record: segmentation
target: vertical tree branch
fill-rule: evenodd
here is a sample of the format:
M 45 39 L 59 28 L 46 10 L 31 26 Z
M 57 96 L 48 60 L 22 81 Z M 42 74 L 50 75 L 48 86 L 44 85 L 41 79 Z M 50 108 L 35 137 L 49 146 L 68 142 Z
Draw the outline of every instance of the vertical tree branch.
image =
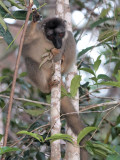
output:
M 61 128 L 60 115 L 60 106 L 61 90 L 61 62 L 59 61 L 55 63 L 55 72 L 53 78 L 52 76 L 52 80 L 56 80 L 60 82 L 57 86 L 53 87 L 51 91 L 51 127 L 52 127 L 51 131 L 51 135 L 53 135 L 59 133 L 60 133 Z M 51 143 L 51 160 L 60 160 L 61 156 L 60 141 L 61 140 L 57 140 Z
M 77 144 L 77 137 L 68 126 L 67 129 L 67 134 L 72 135 L 70 136 L 74 137 L 74 145 L 71 144 L 67 142 L 66 145 L 66 149 L 65 160 L 80 160 L 80 148 Z M 66 0 L 65 3 L 64 8 L 65 6 L 65 16 L 64 14 L 65 19 L 67 22 L 67 30 L 72 31 L 71 16 L 69 4 L 69 0 Z M 71 81 L 73 78 L 77 73 L 77 68 L 75 64 L 74 65 L 71 71 L 67 76 L 66 81 L 66 85 L 69 92 L 70 90 Z M 72 102 L 76 111 L 79 113 L 79 94 L 78 92 L 75 98 L 75 100 L 72 100 Z
M 80 147 L 81 146 L 77 145 L 77 136 L 72 132 L 71 127 L 70 129 L 67 125 L 66 131 L 67 129 L 67 134 L 71 135 L 74 139 L 74 145 L 67 142 L 66 145 L 66 149 L 65 160 L 80 160 Z M 68 91 L 70 91 L 70 87 L 71 81 L 76 74 L 77 72 L 77 68 L 74 64 L 74 66 L 71 71 L 67 76 L 66 81 L 66 85 L 68 89 Z M 76 111 L 79 113 L 79 94 L 77 91 L 77 95 L 76 95 L 74 100 L 72 100 L 72 102 Z
M 3 135 L 4 126 L 3 122 L 3 118 L 2 109 L 0 107 L 0 134 Z M 0 147 L 3 143 L 3 137 L 0 142 Z
M 12 86 L 11 90 L 9 103 L 8 110 L 7 119 L 6 123 L 5 134 L 4 139 L 3 146 L 6 146 L 7 145 L 8 133 L 10 123 L 11 113 L 13 101 L 14 92 L 15 88 L 17 75 L 19 66 L 20 59 L 23 45 L 24 38 L 27 27 L 27 25 L 31 11 L 31 8 L 33 4 L 33 1 L 30 1 L 29 3 L 28 10 L 25 23 L 22 34 L 20 42 L 20 44 L 17 58 L 15 68 L 13 79 Z M 2 157 L 2 160 L 4 160 L 4 157 Z
M 52 76 L 52 80 L 54 80 L 59 82 L 58 86 L 53 87 L 51 91 L 51 128 L 52 126 L 51 135 L 53 135 L 59 133 L 60 133 L 61 128 L 60 117 L 60 106 L 61 90 L 61 61 L 55 63 L 55 72 L 53 78 Z M 61 156 L 60 141 L 61 140 L 58 140 L 51 143 L 51 159 L 54 160 L 60 160 Z M 64 14 L 62 13 L 64 13 L 64 9 L 63 2 L 62 0 L 57 0 L 56 3 L 56 16 L 62 18 L 63 18 Z
M 65 19 L 67 22 L 67 30 L 73 31 L 72 30 L 71 21 L 71 17 L 69 4 L 69 0 L 64 1 L 62 0 L 57 0 L 56 5 L 56 13 L 57 17 L 59 17 Z M 77 136 L 75 136 L 72 132 L 70 128 L 68 128 L 67 133 L 72 135 L 75 138 L 74 145 L 73 145 L 69 143 L 67 143 L 66 148 L 66 157 L 65 155 L 66 160 L 70 160 L 74 159 L 76 160 L 80 160 L 80 148 L 77 144 Z M 55 159 L 55 160 L 57 159 L 59 160 L 60 158 L 60 144 L 59 140 L 58 142 L 55 141 L 51 146 L 51 158 L 52 160 Z M 67 81 L 67 87 L 70 88 L 71 81 L 74 76 L 77 72 L 77 69 L 75 65 L 74 68 L 70 74 L 68 75 L 67 79 L 68 83 Z M 74 104 L 75 107 L 76 105 L 76 109 L 79 113 L 79 103 L 78 98 L 79 100 L 78 95 L 79 97 L 78 93 L 76 97 L 77 100 L 74 100 L 73 104 Z M 59 64 L 55 64 L 55 65 L 60 71 L 61 65 L 60 61 Z M 59 126 L 57 124 L 56 129 L 59 130 L 61 129 L 57 127 L 61 127 Z M 59 112 L 57 116 L 56 114 L 57 120 L 59 116 Z M 51 117 L 52 115 L 52 110 L 51 112 Z M 51 118 L 51 123 L 52 121 L 52 116 Z M 58 109 L 60 108 L 56 109 L 56 110 L 60 110 Z M 54 119 L 53 122 L 55 122 Z M 57 151 L 56 153 L 54 152 Z M 56 102 L 58 102 L 57 100 Z M 55 118 L 54 116 L 53 118 Z M 56 147 L 56 151 L 55 149 Z M 56 93 L 57 95 L 57 92 Z M 52 133 L 53 135 L 53 132 Z

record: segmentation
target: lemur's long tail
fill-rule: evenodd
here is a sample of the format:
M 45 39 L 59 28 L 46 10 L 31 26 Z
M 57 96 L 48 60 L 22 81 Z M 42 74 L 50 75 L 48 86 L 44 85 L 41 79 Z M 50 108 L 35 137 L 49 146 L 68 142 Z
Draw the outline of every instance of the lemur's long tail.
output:
M 67 121 L 68 126 L 69 126 L 76 135 L 78 135 L 80 131 L 84 128 L 81 121 L 79 116 L 77 112 L 75 110 L 71 102 L 70 98 L 69 98 L 66 96 L 64 96 L 61 100 L 61 108 L 62 114 L 65 114 L 65 117 Z

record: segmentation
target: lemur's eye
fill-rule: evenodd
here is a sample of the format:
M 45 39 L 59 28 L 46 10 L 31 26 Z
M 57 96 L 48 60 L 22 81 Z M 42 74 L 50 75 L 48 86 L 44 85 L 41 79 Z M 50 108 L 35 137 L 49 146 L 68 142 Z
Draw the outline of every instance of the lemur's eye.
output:
M 62 37 L 60 38 L 64 37 L 64 33 L 59 33 L 59 37 Z

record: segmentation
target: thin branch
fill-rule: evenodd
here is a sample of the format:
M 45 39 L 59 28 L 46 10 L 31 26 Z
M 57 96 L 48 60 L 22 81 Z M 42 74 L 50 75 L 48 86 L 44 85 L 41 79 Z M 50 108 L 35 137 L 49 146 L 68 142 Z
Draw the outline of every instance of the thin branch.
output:
M 106 119 L 103 120 L 111 125 L 109 126 L 115 127 L 115 123 L 113 123 Z
M 114 100 L 119 98 L 114 97 L 116 98 L 112 97 L 104 97 L 93 95 L 91 92 L 90 95 L 96 98 L 101 99 L 107 99 Z
M 113 108 L 115 107 L 111 107 L 109 108 L 108 108 L 104 110 L 100 111 L 102 110 L 90 111 L 92 110 L 88 111 L 80 112 L 80 113 L 84 114 L 88 113 L 86 114 L 91 113 L 104 113 L 112 109 Z
M 112 108 L 112 110 L 116 107 L 112 107 L 105 110 L 101 111 L 91 111 L 83 112 L 89 109 L 83 109 L 82 111 L 82 109 L 78 112 L 81 114 L 82 112 L 82 114 L 86 113 L 99 112 L 106 112 L 111 110 Z M 62 115 L 59 117 L 67 116 L 65 115 L 70 115 L 78 113 L 77 110 L 76 112 L 72 112 L 64 114 L 60 114 Z M 116 103 L 114 103 L 112 104 L 120 105 L 120 102 Z M 101 104 L 101 106 L 102 106 L 102 105 Z M 91 109 L 91 108 L 90 107 L 90 109 Z
M 79 111 L 81 112 L 91 109 L 99 107 L 104 106 L 114 105 L 120 103 L 120 100 L 116 100 L 116 101 L 107 102 L 94 105 L 85 106 Z M 20 101 L 30 102 L 43 105 L 48 106 L 52 106 L 48 103 L 47 103 L 36 101 L 23 98 L 17 98 L 13 97 L 13 99 Z M 9 99 L 11 97 L 4 95 L 0 94 L 0 97 L 7 98 Z
M 108 115 L 120 105 L 120 103 L 118 104 L 112 108 L 112 109 L 107 112 L 100 122 L 98 126 L 99 129 L 100 127 L 101 125 L 104 120 L 105 119 L 106 119 Z M 98 129 L 96 129 L 93 133 L 89 140 L 91 140 L 97 131 Z
M 43 105 L 46 106 L 51 106 L 51 104 L 37 101 L 32 100 L 23 98 L 17 98 L 13 97 L 14 100 L 21 101 L 30 102 Z M 4 95 L 0 94 L 0 98 L 1 97 L 9 99 L 11 97 Z
M 82 108 L 80 111 L 81 112 L 91 109 L 103 106 L 107 106 L 112 105 L 120 104 L 120 100 L 117 101 L 116 99 L 116 101 L 108 102 L 103 103 L 95 105 L 90 105 Z
M 86 94 L 78 98 L 81 99 L 86 96 L 94 92 L 104 89 L 111 89 L 113 87 L 101 87 L 103 88 L 98 88 L 90 92 L 89 92 Z
M 51 115 L 50 113 L 51 117 L 51 135 L 57 134 L 60 133 L 61 128 L 60 115 L 60 106 L 61 90 L 61 60 L 57 62 L 56 61 L 54 65 L 55 71 L 54 75 L 52 76 L 52 80 L 58 81 L 59 83 L 58 85 L 53 87 L 51 90 Z M 56 140 L 58 141 L 51 142 L 51 159 L 54 160 L 60 160 L 61 156 L 61 153 L 60 140 Z M 59 16 L 63 15 L 64 12 L 63 7 L 64 7 L 62 3 L 61 4 L 61 5 L 60 4 L 61 0 L 57 0 L 56 3 L 56 16 L 57 16 L 61 17 Z M 60 8 L 62 9 L 60 9 L 59 5 L 62 7 Z M 59 12 L 59 8 L 60 10 L 60 14 Z M 55 120 L 58 119 L 57 121 Z
M 8 133 L 10 123 L 11 113 L 12 106 L 13 102 L 13 98 L 15 87 L 16 81 L 18 70 L 20 59 L 23 45 L 25 33 L 27 28 L 27 26 L 30 14 L 31 14 L 31 8 L 33 4 L 31 3 L 29 3 L 28 10 L 25 23 L 22 34 L 20 42 L 20 45 L 17 58 L 15 68 L 15 70 L 13 78 L 12 88 L 11 90 L 9 104 L 8 109 L 7 120 L 6 124 L 5 133 L 4 139 L 3 146 L 6 146 L 7 145 Z M 2 157 L 2 160 L 4 160 L 4 157 Z

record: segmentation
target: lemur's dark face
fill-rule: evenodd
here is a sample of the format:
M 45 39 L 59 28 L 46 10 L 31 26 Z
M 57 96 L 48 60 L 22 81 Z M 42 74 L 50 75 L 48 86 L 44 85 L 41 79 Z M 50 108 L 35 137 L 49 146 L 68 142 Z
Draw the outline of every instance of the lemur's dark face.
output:
M 47 39 L 50 39 L 48 40 L 52 41 L 53 44 L 55 48 L 60 49 L 62 46 L 62 41 L 65 35 L 65 24 L 63 20 L 58 18 L 55 18 L 47 22 L 44 28 Z

